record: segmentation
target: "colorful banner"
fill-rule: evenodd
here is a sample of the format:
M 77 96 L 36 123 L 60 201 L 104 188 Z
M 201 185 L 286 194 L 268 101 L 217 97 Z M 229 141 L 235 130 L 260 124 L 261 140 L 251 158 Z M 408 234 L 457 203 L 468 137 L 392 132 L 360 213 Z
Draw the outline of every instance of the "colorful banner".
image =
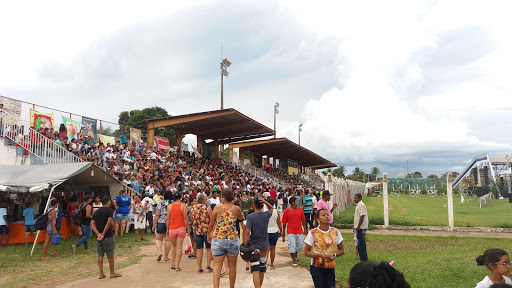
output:
M 110 144 L 115 145 L 116 143 L 115 137 L 111 136 L 104 135 L 98 134 L 97 134 L 99 142 L 101 142 L 105 144 Z
M 86 138 L 90 137 L 89 136 L 96 141 L 97 137 L 97 120 L 95 119 L 90 118 L 82 116 L 83 133 L 83 137 Z
M 77 137 L 77 134 L 80 133 L 81 125 L 81 123 L 75 120 L 62 116 L 62 119 L 65 126 L 67 130 L 68 138 L 70 140 Z
M 163 150 L 168 151 L 170 148 L 170 143 L 167 137 L 154 136 L 154 141 L 155 141 L 154 145 L 157 149 L 158 150 Z
M 141 130 L 139 129 L 134 128 L 130 128 L 130 141 L 140 141 L 141 137 Z
M 50 128 L 55 128 L 54 123 L 54 115 L 53 113 L 49 113 L 47 114 L 39 112 L 34 109 L 30 108 L 30 121 L 31 125 L 35 130 L 39 132 L 41 128 L 46 129 L 44 128 L 52 129 Z

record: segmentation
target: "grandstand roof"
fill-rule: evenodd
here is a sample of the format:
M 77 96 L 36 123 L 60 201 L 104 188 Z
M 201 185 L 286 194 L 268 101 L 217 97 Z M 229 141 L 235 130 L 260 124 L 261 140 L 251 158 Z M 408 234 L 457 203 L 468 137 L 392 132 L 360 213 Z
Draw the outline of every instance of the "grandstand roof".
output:
M 218 140 L 220 144 L 225 144 L 237 141 L 242 141 L 270 136 L 274 136 L 274 130 L 267 127 L 232 108 L 188 114 L 147 120 L 148 125 L 148 129 L 164 127 L 169 127 L 181 132 L 181 135 L 192 134 L 199 136 L 204 140 L 211 139 Z
M 512 163 L 512 157 L 489 157 L 490 162 L 493 164 L 505 164 Z
M 230 144 L 230 147 L 237 148 L 241 148 L 258 153 L 281 159 L 290 159 L 298 162 L 302 166 L 314 169 L 320 169 L 332 167 L 337 167 L 335 164 L 304 147 L 297 144 L 286 138 L 274 138 L 272 139 L 250 141 Z

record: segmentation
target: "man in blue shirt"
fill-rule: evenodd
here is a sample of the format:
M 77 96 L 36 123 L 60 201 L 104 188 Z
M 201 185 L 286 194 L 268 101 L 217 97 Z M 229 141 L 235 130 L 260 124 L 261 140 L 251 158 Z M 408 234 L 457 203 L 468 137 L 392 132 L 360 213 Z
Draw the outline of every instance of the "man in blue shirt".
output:
M 37 232 L 35 224 L 35 218 L 34 220 L 35 214 L 36 214 L 34 209 L 29 206 L 31 206 L 31 202 L 27 202 L 26 204 L 25 202 L 26 210 L 25 208 L 23 212 L 23 216 L 25 227 L 25 239 L 26 247 L 28 247 L 28 238 L 29 234 L 35 233 Z

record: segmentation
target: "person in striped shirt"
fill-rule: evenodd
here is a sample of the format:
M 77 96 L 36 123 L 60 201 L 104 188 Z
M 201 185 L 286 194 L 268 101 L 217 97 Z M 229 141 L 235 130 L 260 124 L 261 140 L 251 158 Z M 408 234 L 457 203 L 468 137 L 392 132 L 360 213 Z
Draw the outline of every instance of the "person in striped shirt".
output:
M 313 208 L 313 198 L 312 198 L 308 189 L 306 189 L 304 198 L 303 196 L 302 199 L 302 203 L 303 211 L 305 216 L 306 226 L 306 227 L 310 226 L 306 229 L 313 229 L 313 221 L 312 216 Z

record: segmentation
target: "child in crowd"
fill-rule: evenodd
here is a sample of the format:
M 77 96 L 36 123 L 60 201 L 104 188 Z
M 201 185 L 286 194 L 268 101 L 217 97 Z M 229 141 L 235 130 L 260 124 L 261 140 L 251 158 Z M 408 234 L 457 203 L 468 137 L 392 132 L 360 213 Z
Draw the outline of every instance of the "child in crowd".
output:
M 319 209 L 315 214 L 315 219 L 319 224 L 319 226 L 309 232 L 304 242 L 304 255 L 311 258 L 310 271 L 314 282 L 315 288 L 328 288 L 335 287 L 335 274 L 334 270 L 336 265 L 335 262 L 335 258 L 344 254 L 343 242 L 343 238 L 338 229 L 329 226 L 330 221 L 329 212 L 325 209 Z
M 34 209 L 30 207 L 32 202 L 28 202 L 24 204 L 26 208 L 23 211 L 23 218 L 25 226 L 25 243 L 27 248 L 28 246 L 28 238 L 29 234 L 33 234 L 37 232 L 35 224 L 35 220 L 34 218 L 36 214 Z
M 512 282 L 506 275 L 510 275 L 510 258 L 507 252 L 501 249 L 495 248 L 485 250 L 484 255 L 481 255 L 476 258 L 476 262 L 478 266 L 486 266 L 492 272 L 476 285 L 476 288 L 488 288 L 495 284 L 505 283 L 510 285 Z

